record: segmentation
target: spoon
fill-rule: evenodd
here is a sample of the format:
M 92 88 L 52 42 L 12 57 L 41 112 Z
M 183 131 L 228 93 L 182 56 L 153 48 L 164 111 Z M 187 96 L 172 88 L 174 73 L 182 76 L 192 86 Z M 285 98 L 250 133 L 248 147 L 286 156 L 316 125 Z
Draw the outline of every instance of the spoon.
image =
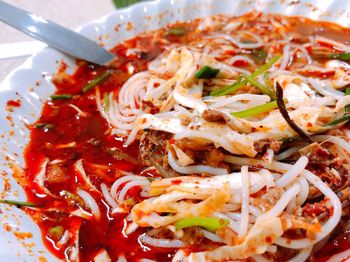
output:
M 115 56 L 93 41 L 85 37 L 80 34 L 45 19 L 40 16 L 33 14 L 4 2 L 5 1 L 0 0 L 0 21 L 1 21 L 45 43 L 54 48 L 74 57 L 99 65 L 107 65 L 114 60 Z

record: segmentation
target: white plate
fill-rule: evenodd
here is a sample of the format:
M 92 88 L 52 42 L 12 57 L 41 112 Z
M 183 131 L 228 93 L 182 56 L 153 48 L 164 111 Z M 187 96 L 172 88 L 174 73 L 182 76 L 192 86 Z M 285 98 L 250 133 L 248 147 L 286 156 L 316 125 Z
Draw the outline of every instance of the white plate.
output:
M 164 1 L 144 2 L 127 9 L 119 10 L 105 17 L 81 27 L 78 31 L 92 39 L 103 43 L 107 48 L 111 48 L 119 41 L 135 36 L 142 31 L 156 29 L 179 20 L 182 21 L 214 14 L 223 13 L 235 15 L 240 15 L 252 10 L 289 15 L 301 15 L 314 19 L 334 21 L 348 27 L 350 20 L 350 1 L 336 0 L 309 1 L 305 0 L 219 0 L 162 0 Z M 7 100 L 21 100 L 21 106 L 12 112 L 4 111 L 0 116 L 0 125 L 1 129 L 0 142 L 1 147 L 0 162 L 2 172 L 0 176 L 0 197 L 12 199 L 25 200 L 25 194 L 12 175 L 14 165 L 23 167 L 23 150 L 28 141 L 29 131 L 26 127 L 28 123 L 33 123 L 40 115 L 42 106 L 46 98 L 55 90 L 50 81 L 52 74 L 56 71 L 59 60 L 64 60 L 69 66 L 70 71 L 74 70 L 74 60 L 50 48 L 45 49 L 28 59 L 25 63 L 10 74 L 0 86 L 0 107 L 5 109 Z M 40 261 L 40 258 L 45 258 L 49 261 L 57 261 L 55 257 L 49 253 L 43 245 L 39 229 L 25 213 L 14 207 L 0 205 L 0 256 L 0 261 Z M 18 237 L 18 232 L 29 232 L 33 236 L 28 238 Z M 10 185 L 10 190 L 4 191 L 5 185 Z

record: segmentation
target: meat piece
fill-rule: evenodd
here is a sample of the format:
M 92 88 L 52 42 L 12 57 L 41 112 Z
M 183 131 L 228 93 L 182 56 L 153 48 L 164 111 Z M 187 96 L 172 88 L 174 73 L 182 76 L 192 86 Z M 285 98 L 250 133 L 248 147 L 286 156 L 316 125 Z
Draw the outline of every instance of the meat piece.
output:
M 168 140 L 172 138 L 172 134 L 166 132 L 153 130 L 146 130 L 142 135 L 140 141 L 140 156 L 146 166 L 152 166 L 152 164 L 149 160 L 150 157 L 152 157 L 153 161 L 157 162 L 158 164 L 163 165 L 164 159 L 166 156 L 166 147 Z
M 206 121 L 211 122 L 222 122 L 224 123 L 228 121 L 227 116 L 222 112 L 218 110 L 208 109 L 207 109 L 203 111 L 202 116 Z
M 49 183 L 62 183 L 66 182 L 69 178 L 68 176 L 60 166 L 61 165 L 55 164 L 57 165 L 50 165 L 48 166 L 45 178 L 45 181 Z
M 206 139 L 202 138 L 183 138 L 181 139 L 176 141 L 174 144 L 185 152 L 188 150 L 201 151 L 205 151 L 209 149 L 209 148 L 212 144 L 212 142 Z
M 259 153 L 261 153 L 265 151 L 269 148 L 270 148 L 275 152 L 277 153 L 280 149 L 282 144 L 282 141 L 276 140 L 260 140 L 262 141 L 258 141 L 254 142 L 254 149 Z

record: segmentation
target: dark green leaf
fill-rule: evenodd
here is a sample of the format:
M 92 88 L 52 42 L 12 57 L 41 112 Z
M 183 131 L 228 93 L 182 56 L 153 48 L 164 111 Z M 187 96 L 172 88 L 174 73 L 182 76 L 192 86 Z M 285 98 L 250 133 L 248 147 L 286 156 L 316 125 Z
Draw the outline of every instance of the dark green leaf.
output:
M 265 58 L 266 60 L 268 54 L 265 49 L 255 49 L 252 51 L 252 55 L 255 60 L 259 62 L 265 61 Z
M 350 87 L 348 87 L 347 89 L 346 87 L 345 95 L 350 95 Z M 350 112 L 350 105 L 346 105 L 345 108 L 345 112 Z
M 22 207 L 38 207 L 39 205 L 35 203 L 29 202 L 25 202 L 12 200 L 0 199 L 0 203 L 12 205 L 14 205 L 19 208 Z
M 350 118 L 350 114 L 346 115 L 345 115 L 342 117 L 329 122 L 329 123 L 326 124 L 326 126 L 336 125 L 349 120 Z
M 196 72 L 195 76 L 199 79 L 210 79 L 215 78 L 217 74 L 218 74 L 220 70 L 219 69 L 213 68 L 209 66 L 205 65 L 205 66 L 200 69 L 200 70 Z
M 142 1 L 143 0 L 113 0 L 114 5 L 118 8 L 121 8 L 126 7 L 131 5 Z

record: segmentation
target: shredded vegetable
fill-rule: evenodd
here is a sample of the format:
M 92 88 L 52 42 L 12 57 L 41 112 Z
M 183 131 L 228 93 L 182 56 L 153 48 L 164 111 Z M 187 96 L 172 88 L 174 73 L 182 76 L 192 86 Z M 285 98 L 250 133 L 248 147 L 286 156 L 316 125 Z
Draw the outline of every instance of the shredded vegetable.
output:
M 336 54 L 331 54 L 327 57 L 340 60 L 345 61 L 349 61 L 350 59 L 350 53 L 340 53 Z
M 94 79 L 89 83 L 85 86 L 84 86 L 82 90 L 84 94 L 85 93 L 87 92 L 96 86 L 97 85 L 101 83 L 108 77 L 112 74 L 111 73 L 110 71 L 107 71 L 105 72 L 96 78 Z
M 73 96 L 70 94 L 55 94 L 50 96 L 51 100 L 60 100 L 71 99 Z
M 220 70 L 206 65 L 203 67 L 195 74 L 196 78 L 201 79 L 208 79 L 215 78 L 219 72 Z
M 241 118 L 252 117 L 265 113 L 269 112 L 277 108 L 277 101 L 272 101 L 265 104 L 261 105 L 241 111 L 237 112 L 232 112 L 231 114 L 234 116 Z
M 181 219 L 177 221 L 176 221 L 174 225 L 175 225 L 176 229 L 182 229 L 190 227 L 197 226 L 204 228 L 210 231 L 215 232 L 219 229 L 228 225 L 228 220 L 224 219 L 217 218 L 211 217 L 190 217 L 188 218 Z
M 275 94 L 269 89 L 256 80 L 251 76 L 243 74 L 243 77 L 251 84 L 256 87 L 264 94 L 268 95 L 273 98 L 275 98 Z
M 12 205 L 14 205 L 19 208 L 24 207 L 38 207 L 39 205 L 35 203 L 29 202 L 18 201 L 14 200 L 0 199 L 0 203 Z

